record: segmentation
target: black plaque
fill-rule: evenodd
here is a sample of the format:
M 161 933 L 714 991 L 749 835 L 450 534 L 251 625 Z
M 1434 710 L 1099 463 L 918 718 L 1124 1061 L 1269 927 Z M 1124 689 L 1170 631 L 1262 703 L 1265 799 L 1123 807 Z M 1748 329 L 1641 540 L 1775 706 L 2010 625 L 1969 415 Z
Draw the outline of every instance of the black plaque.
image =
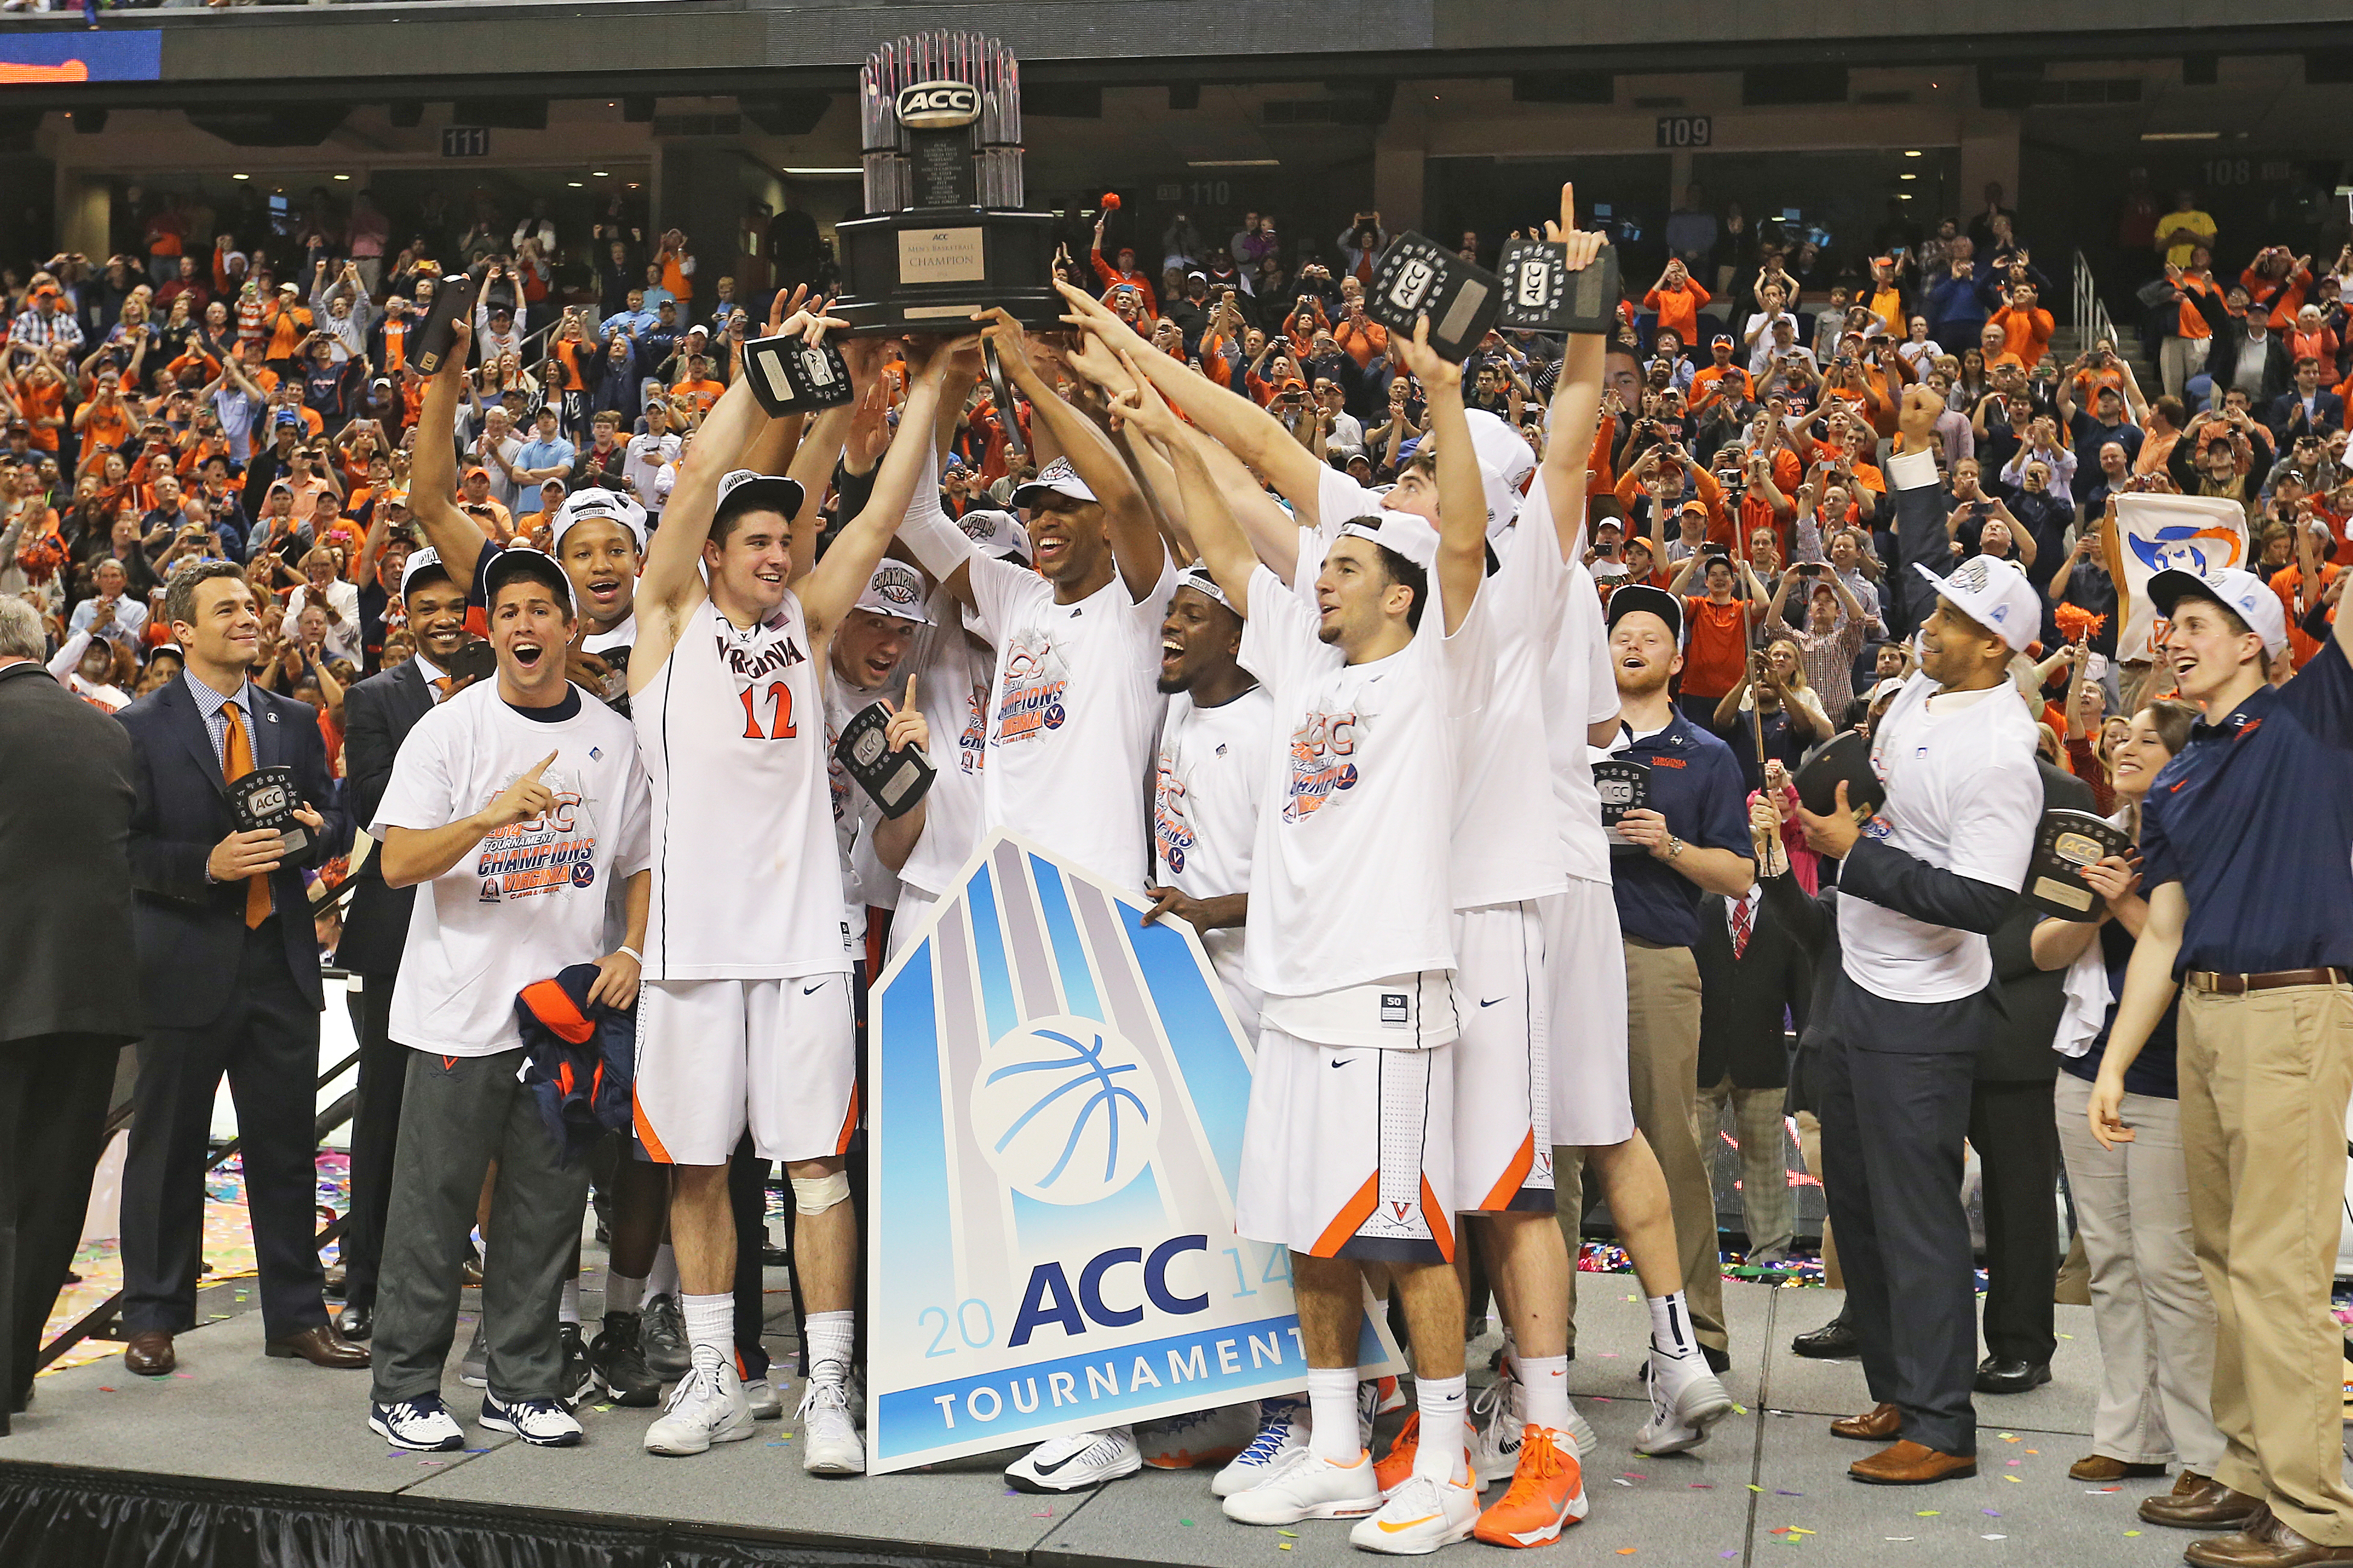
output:
M 1426 315 L 1430 322 L 1429 342 L 1432 349 L 1450 363 L 1461 363 L 1480 344 L 1497 320 L 1503 307 L 1504 289 L 1496 275 L 1466 261 L 1420 233 L 1409 232 L 1393 240 L 1367 294 L 1366 313 L 1394 334 L 1412 338 L 1418 320 Z
M 935 775 L 934 768 L 913 746 L 895 751 L 889 749 L 885 732 L 892 714 L 879 702 L 861 709 L 844 725 L 833 750 L 836 758 L 889 819 L 902 816 L 923 800 Z
M 2097 921 L 2105 908 L 2103 897 L 2078 875 L 2080 870 L 2108 856 L 2129 856 L 2133 848 L 2127 832 L 2100 816 L 2077 810 L 2060 809 L 2047 811 L 2037 827 L 2023 895 L 2028 903 L 2058 918 L 2078 922 Z
M 1564 247 L 1550 242 L 1523 239 L 1508 243 L 1503 254 L 1500 275 L 1505 296 L 1500 320 L 1506 328 L 1552 334 L 1607 334 L 1615 323 L 1621 291 L 1620 271 L 1615 249 L 1605 245 L 1588 266 L 1573 272 L 1567 268 Z
M 300 853 L 309 846 L 308 830 L 294 817 L 295 809 L 303 804 L 298 790 L 294 770 L 290 767 L 275 766 L 252 769 L 228 787 L 233 816 L 240 832 L 267 831 L 280 833 L 283 841 L 282 857 L 290 857 Z
M 1612 845 L 1633 847 L 1620 832 L 1620 824 L 1628 812 L 1647 808 L 1651 767 L 1646 764 L 1612 757 L 1594 763 L 1591 769 L 1601 803 L 1600 811 L 1606 838 Z

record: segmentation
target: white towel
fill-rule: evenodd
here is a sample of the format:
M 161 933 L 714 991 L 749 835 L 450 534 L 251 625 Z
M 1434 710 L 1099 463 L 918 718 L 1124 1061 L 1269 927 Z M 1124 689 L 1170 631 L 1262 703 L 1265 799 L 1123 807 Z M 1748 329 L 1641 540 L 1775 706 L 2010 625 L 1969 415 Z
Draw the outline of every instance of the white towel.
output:
M 2112 996 L 2101 943 L 2095 939 L 2066 970 L 2064 981 L 2065 1006 L 2054 1035 L 2053 1049 L 2067 1057 L 2084 1056 L 2104 1025 Z

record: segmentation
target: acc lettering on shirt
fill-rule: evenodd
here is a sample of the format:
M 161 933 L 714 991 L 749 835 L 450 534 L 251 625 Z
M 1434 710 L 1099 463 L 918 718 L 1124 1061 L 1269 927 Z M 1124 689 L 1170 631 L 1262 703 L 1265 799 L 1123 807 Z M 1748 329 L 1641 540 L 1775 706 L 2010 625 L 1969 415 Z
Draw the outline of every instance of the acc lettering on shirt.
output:
M 1039 738 L 1039 732 L 1059 729 L 1068 717 L 1064 700 L 1068 686 L 1068 672 L 1053 650 L 1051 637 L 1027 630 L 1018 635 L 1008 650 L 997 715 L 997 744 L 1006 745 Z
M 1355 754 L 1359 715 L 1350 711 L 1334 715 L 1312 711 L 1293 731 L 1290 749 L 1292 767 L 1282 818 L 1286 821 L 1298 822 L 1320 810 L 1334 792 L 1349 790 L 1359 781 L 1356 764 L 1345 759 Z
M 555 807 L 544 815 L 505 826 L 485 838 L 478 847 L 474 874 L 482 880 L 479 901 L 486 903 L 529 896 L 567 887 L 587 888 L 595 884 L 596 826 L 592 819 L 584 821 L 576 780 L 574 788 L 558 789 Z

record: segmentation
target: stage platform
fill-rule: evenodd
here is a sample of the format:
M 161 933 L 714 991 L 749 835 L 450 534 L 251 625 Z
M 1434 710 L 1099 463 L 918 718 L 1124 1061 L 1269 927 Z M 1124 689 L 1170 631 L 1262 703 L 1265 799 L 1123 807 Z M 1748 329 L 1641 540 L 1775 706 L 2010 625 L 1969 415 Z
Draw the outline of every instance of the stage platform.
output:
M 180 1339 L 180 1372 L 160 1381 L 128 1376 L 116 1358 L 39 1379 L 35 1404 L 0 1445 L 0 1563 L 205 1563 L 501 1565 L 875 1563 L 945 1560 L 1058 1568 L 1176 1563 L 1288 1568 L 1359 1561 L 1340 1524 L 1303 1523 L 1293 1536 L 1229 1523 L 1208 1491 L 1208 1472 L 1147 1472 L 1090 1495 L 1049 1499 L 1008 1492 L 997 1471 L 1006 1455 L 888 1478 L 819 1481 L 800 1470 L 794 1419 L 762 1425 L 754 1439 L 690 1459 L 654 1458 L 640 1445 L 653 1412 L 587 1408 L 582 1447 L 547 1452 L 469 1428 L 477 1449 L 429 1457 L 391 1450 L 364 1427 L 367 1377 L 264 1358 L 259 1314 L 245 1310 Z M 2053 1383 L 2024 1396 L 1981 1398 L 1981 1475 L 1925 1489 L 1865 1488 L 1843 1473 L 1864 1447 L 1829 1436 L 1825 1419 L 1865 1405 L 1858 1364 L 1797 1359 L 1787 1342 L 1835 1313 L 1836 1293 L 1725 1282 L 1737 1368 L 1728 1382 L 1743 1408 L 1693 1456 L 1647 1459 L 1628 1446 L 1648 1409 L 1635 1374 L 1648 1321 L 1630 1275 L 1580 1275 L 1580 1351 L 1571 1385 L 1604 1441 L 1586 1470 L 1591 1514 L 1539 1560 L 1680 1564 L 1800 1561 L 1836 1564 L 2161 1564 L 2175 1562 L 2189 1536 L 2140 1524 L 2133 1504 L 2160 1481 L 2106 1490 L 2068 1479 L 2066 1467 L 2084 1453 L 2098 1364 L 2088 1308 L 2061 1307 Z M 454 1356 L 447 1393 L 453 1410 L 470 1419 L 480 1396 L 457 1383 Z M 772 1319 L 773 1347 L 787 1349 L 790 1322 Z M 1494 1550 L 1471 1542 L 1449 1553 L 1482 1557 Z

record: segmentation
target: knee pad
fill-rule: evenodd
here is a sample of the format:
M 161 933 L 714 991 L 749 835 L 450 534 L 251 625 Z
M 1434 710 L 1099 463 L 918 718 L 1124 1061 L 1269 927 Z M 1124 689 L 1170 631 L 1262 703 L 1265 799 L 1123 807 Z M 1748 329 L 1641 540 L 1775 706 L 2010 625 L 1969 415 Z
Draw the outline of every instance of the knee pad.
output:
M 797 1212 L 803 1215 L 815 1215 L 849 1200 L 850 1193 L 849 1181 L 845 1171 L 816 1178 L 790 1177 Z

